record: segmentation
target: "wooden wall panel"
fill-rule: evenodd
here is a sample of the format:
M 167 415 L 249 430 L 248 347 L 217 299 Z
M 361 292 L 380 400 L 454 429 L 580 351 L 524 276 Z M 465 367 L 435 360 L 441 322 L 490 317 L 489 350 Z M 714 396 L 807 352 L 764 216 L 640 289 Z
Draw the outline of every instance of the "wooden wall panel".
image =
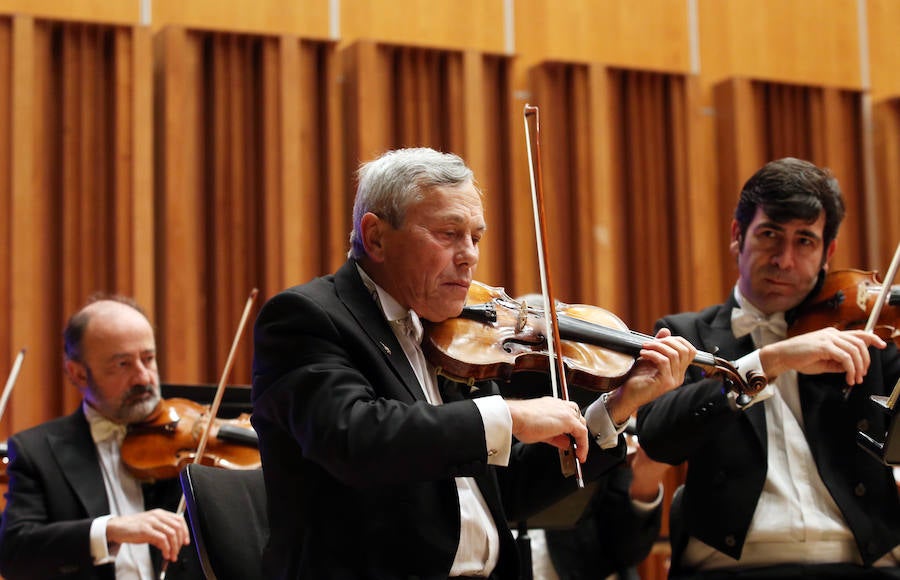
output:
M 865 0 L 867 19 L 867 34 L 866 38 L 869 58 L 867 63 L 870 74 L 870 86 L 873 98 L 879 100 L 888 97 L 900 95 L 900 75 L 895 74 L 900 67 L 900 53 L 897 49 L 897 38 L 900 38 L 900 4 L 894 0 Z
M 514 3 L 515 19 L 515 49 L 528 67 L 540 61 L 600 62 L 623 67 L 685 72 L 690 69 L 690 51 L 689 22 L 686 2 L 667 0 L 636 0 L 628 3 L 615 0 L 569 0 L 565 2 L 550 0 L 518 0 Z
M 7 266 L 3 308 L 9 330 L 3 342 L 7 352 L 28 349 L 15 395 L 10 400 L 2 429 L 10 433 L 71 411 L 80 399 L 79 393 L 64 380 L 61 365 L 61 332 L 67 317 L 95 292 L 119 292 L 152 302 L 152 287 L 142 286 L 152 275 L 152 238 L 147 238 L 152 189 L 134 176 L 151 176 L 151 156 L 147 128 L 137 129 L 138 119 L 149 119 L 149 37 L 139 28 L 40 20 L 24 15 L 2 20 L 2 53 L 6 55 L 0 102 L 2 113 L 0 151 L 9 181 L 0 182 L 6 219 L 1 262 Z
M 858 0 L 829 0 L 812 4 L 804 0 L 728 0 L 698 0 L 699 60 L 706 85 L 714 85 L 728 77 L 746 77 L 800 84 L 818 84 L 857 88 L 861 87 Z
M 252 288 L 260 289 L 260 301 L 288 286 L 327 272 L 342 256 L 337 255 L 337 239 L 350 230 L 332 231 L 337 215 L 350 213 L 342 199 L 335 69 L 332 44 L 295 38 L 219 33 L 171 27 L 158 34 L 157 160 L 158 164 L 158 317 L 162 358 L 168 382 L 189 383 L 218 381 L 247 298 Z M 242 335 L 230 382 L 249 383 L 253 341 Z
M 339 26 L 342 40 L 349 45 L 361 40 L 380 40 L 387 43 L 421 47 L 464 50 L 469 49 L 480 52 L 497 53 L 504 51 L 506 39 L 505 30 L 504 0 L 393 0 L 386 2 L 379 0 L 340 0 Z
M 486 192 L 485 209 L 490 231 L 482 243 L 477 278 L 490 284 L 503 285 L 513 270 L 508 234 L 519 229 L 520 224 L 511 224 L 506 216 L 510 184 L 509 143 L 510 95 L 508 59 L 475 51 L 463 52 L 404 47 L 360 41 L 342 51 L 347 95 L 345 108 L 346 130 L 346 157 L 348 170 L 392 148 L 425 146 L 461 155 L 473 170 L 481 188 Z M 355 182 L 350 175 L 345 182 L 349 197 L 355 192 Z
M 206 0 L 151 0 L 151 26 L 155 31 L 170 26 L 178 26 L 186 28 L 262 34 L 282 34 L 298 37 L 325 39 L 330 38 L 331 7 L 341 5 L 318 0 Z

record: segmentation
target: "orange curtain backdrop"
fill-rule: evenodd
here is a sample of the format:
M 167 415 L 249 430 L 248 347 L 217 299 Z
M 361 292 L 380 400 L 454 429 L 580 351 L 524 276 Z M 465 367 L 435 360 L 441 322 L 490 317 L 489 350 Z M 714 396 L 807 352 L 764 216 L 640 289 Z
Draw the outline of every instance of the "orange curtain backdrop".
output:
M 847 213 L 839 234 L 838 250 L 832 262 L 833 268 L 862 267 L 868 262 L 865 220 L 865 190 L 862 149 L 861 103 L 862 95 L 857 91 L 823 87 L 781 84 L 749 79 L 732 79 L 716 85 L 714 92 L 717 114 L 717 140 L 719 156 L 719 204 L 722 209 L 720 222 L 729 223 L 743 183 L 767 161 L 787 156 L 799 157 L 831 169 L 838 180 L 844 194 Z M 736 276 L 733 256 L 727 254 L 720 270 L 725 276 L 721 282 L 731 287 Z M 727 245 L 728 230 L 722 231 L 721 245 Z
M 509 222 L 508 198 L 511 194 L 510 131 L 509 127 L 511 94 L 509 75 L 510 60 L 506 57 L 475 51 L 437 50 L 359 41 L 342 51 L 346 89 L 346 189 L 351 199 L 356 188 L 352 173 L 360 163 L 372 159 L 387 150 L 402 147 L 430 147 L 460 155 L 473 170 L 480 187 L 485 193 L 485 210 L 489 229 L 482 246 L 477 278 L 493 285 L 503 285 L 512 270 L 509 242 L 510 231 L 519 226 Z
M 20 348 L 28 351 L 1 428 L 8 434 L 73 410 L 81 395 L 63 379 L 61 360 L 61 332 L 67 317 L 94 292 L 117 292 L 134 296 L 153 315 L 154 295 L 153 254 L 154 238 L 152 140 L 152 56 L 149 31 L 141 27 L 99 25 L 36 19 L 28 16 L 0 17 L 0 206 L 3 210 L 0 258 L 7 274 L 0 288 L 0 319 L 7 330 L 0 342 L 6 372 Z
M 343 188 L 336 68 L 333 44 L 290 37 L 244 35 L 169 27 L 157 36 L 157 88 L 155 118 L 157 125 L 157 173 L 156 210 L 159 217 L 157 235 L 158 319 L 164 380 L 180 383 L 216 382 L 222 371 L 244 306 L 252 287 L 261 290 L 251 322 L 263 301 L 280 290 L 331 270 L 345 253 L 349 206 Z M 250 329 L 241 338 L 230 383 L 249 383 L 252 352 Z

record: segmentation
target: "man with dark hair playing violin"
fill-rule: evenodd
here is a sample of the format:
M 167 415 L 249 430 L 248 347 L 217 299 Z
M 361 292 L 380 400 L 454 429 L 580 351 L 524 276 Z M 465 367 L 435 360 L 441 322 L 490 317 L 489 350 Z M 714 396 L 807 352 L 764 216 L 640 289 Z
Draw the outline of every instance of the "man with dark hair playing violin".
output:
M 526 400 L 503 400 L 494 381 L 458 383 L 437 375 L 419 347 L 423 319 L 436 323 L 461 314 L 479 257 L 478 245 L 486 229 L 481 195 L 470 170 L 459 157 L 425 148 L 392 151 L 360 167 L 349 259 L 336 273 L 283 291 L 266 302 L 255 322 L 252 423 L 257 430 L 269 502 L 270 541 L 264 556 L 268 578 L 444 579 L 470 577 L 514 579 L 520 577 L 517 550 L 506 521 L 534 512 L 575 489 L 575 479 L 562 476 L 558 449 L 569 449 L 573 438 L 587 480 L 623 459 L 626 447 L 618 432 L 636 407 L 678 384 L 696 351 L 685 341 L 664 332 L 647 342 L 627 382 L 604 401 L 597 401 L 582 414 L 575 403 L 551 397 Z
M 177 478 L 144 484 L 129 473 L 120 458 L 121 443 L 128 425 L 145 420 L 161 401 L 154 332 L 150 322 L 133 301 L 119 296 L 94 299 L 70 319 L 64 332 L 66 376 L 83 393 L 82 405 L 72 414 L 15 434 L 9 441 L 9 485 L 0 533 L 0 572 L 7 580 L 45 578 L 156 579 L 163 559 L 174 562 L 167 567 L 167 578 L 203 578 L 194 551 L 180 548 L 189 544 L 189 530 L 183 517 L 175 513 L 182 493 Z
M 900 543 L 900 503 L 891 471 L 856 444 L 858 429 L 884 434 L 887 419 L 868 397 L 887 394 L 900 376 L 900 360 L 896 347 L 865 331 L 828 328 L 785 338 L 797 307 L 814 292 L 834 252 L 844 208 L 839 184 L 829 172 L 801 159 L 787 158 L 767 163 L 744 185 L 731 227 L 731 250 L 737 258 L 739 279 L 725 303 L 697 312 L 664 317 L 657 325 L 736 362 L 740 371 L 762 370 L 770 385 L 746 405 L 723 393 L 721 382 L 690 371 L 684 385 L 643 407 L 637 417 L 642 446 L 652 458 L 674 464 L 689 462 L 680 508 L 685 535 L 674 539 L 671 577 L 732 578 L 834 577 L 898 577 L 897 548 Z

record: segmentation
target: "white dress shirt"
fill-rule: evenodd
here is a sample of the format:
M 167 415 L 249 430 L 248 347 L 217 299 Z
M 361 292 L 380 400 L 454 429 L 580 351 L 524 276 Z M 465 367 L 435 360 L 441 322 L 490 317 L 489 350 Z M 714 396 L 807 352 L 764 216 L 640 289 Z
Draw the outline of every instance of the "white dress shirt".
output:
M 140 482 L 130 474 L 121 459 L 120 453 L 121 443 L 125 435 L 125 426 L 115 424 L 104 417 L 87 403 L 83 403 L 84 413 L 89 422 L 100 460 L 100 465 L 111 514 L 94 519 L 90 531 L 90 547 L 95 566 L 114 562 L 117 580 L 153 580 L 154 574 L 148 544 L 121 544 L 109 545 L 106 535 L 107 522 L 113 516 L 127 515 L 145 511 L 143 493 Z

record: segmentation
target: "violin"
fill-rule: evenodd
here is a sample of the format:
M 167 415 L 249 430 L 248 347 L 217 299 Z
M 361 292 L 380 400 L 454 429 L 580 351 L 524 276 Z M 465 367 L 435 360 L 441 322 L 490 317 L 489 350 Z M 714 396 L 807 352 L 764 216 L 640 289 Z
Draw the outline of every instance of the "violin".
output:
M 473 281 L 470 286 L 466 304 L 460 316 L 436 324 L 424 320 L 425 334 L 422 345 L 424 354 L 440 373 L 454 380 L 470 383 L 478 380 L 497 379 L 508 380 L 515 371 L 547 371 L 551 363 L 547 348 L 546 322 L 543 310 L 529 306 L 508 296 L 503 289 Z M 581 304 L 573 305 L 559 303 L 556 309 L 562 348 L 560 352 L 569 382 L 584 389 L 595 391 L 609 391 L 624 383 L 644 343 L 654 338 L 631 330 L 615 315 L 599 307 Z M 767 385 L 766 378 L 757 372 L 745 380 L 730 362 L 705 352 L 698 352 L 692 364 L 703 369 L 707 376 L 723 378 L 728 388 L 739 395 L 739 404 L 744 404 Z
M 229 469 L 255 469 L 261 467 L 257 435 L 251 424 L 249 415 L 245 413 L 234 419 L 215 418 L 209 427 L 210 407 L 187 399 L 173 398 L 162 400 L 157 408 L 146 421 L 129 426 L 121 447 L 121 459 L 133 475 L 142 480 L 150 480 L 175 478 L 186 464 L 196 462 Z M 206 448 L 201 457 L 197 457 L 198 443 L 207 427 L 209 432 Z
M 843 269 L 827 273 L 814 292 L 794 311 L 789 331 L 792 336 L 832 326 L 842 330 L 864 329 L 872 312 L 879 294 L 884 290 L 883 285 L 877 278 L 876 272 L 853 269 Z M 876 334 L 887 342 L 893 341 L 900 347 L 900 332 L 897 327 L 900 322 L 900 285 L 892 285 L 888 291 L 887 297 L 872 330 Z

